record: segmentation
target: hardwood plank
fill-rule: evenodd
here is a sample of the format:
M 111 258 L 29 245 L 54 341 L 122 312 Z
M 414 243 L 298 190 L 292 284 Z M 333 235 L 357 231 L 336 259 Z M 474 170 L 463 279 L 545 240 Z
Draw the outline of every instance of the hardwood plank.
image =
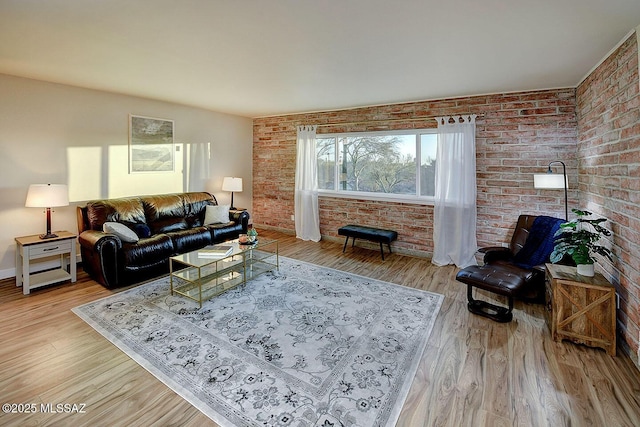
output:
M 508 333 L 507 328 L 490 328 L 486 344 L 487 351 L 485 383 L 484 391 L 485 393 L 485 399 L 483 405 L 487 413 L 497 419 L 506 419 L 510 418 L 512 407 L 510 403 L 511 397 L 511 378 L 509 374 L 509 369 L 510 365 L 508 352 L 508 348 L 501 344 L 508 341 Z
M 640 426 L 640 373 L 627 355 L 610 356 L 604 351 L 567 342 L 554 343 L 544 320 L 543 306 L 516 302 L 513 323 L 500 324 L 470 313 L 466 310 L 466 286 L 455 281 L 456 267 L 436 267 L 425 259 L 389 253 L 382 262 L 378 250 L 357 247 L 342 254 L 342 243 L 332 241 L 304 242 L 291 235 L 265 230 L 260 235 L 280 239 L 280 255 L 415 288 L 441 293 L 445 298 L 397 424 L 402 427 L 437 426 L 538 426 L 599 425 Z M 80 268 L 77 282 L 37 289 L 25 297 L 12 279 L 0 281 L 0 385 L 3 403 L 86 403 L 86 414 L 0 414 L 0 425 L 17 426 L 34 425 L 146 426 L 150 425 L 217 426 L 213 422 L 168 388 L 72 313 L 71 308 L 115 293 L 92 281 Z M 504 304 L 504 299 L 478 291 L 478 297 Z

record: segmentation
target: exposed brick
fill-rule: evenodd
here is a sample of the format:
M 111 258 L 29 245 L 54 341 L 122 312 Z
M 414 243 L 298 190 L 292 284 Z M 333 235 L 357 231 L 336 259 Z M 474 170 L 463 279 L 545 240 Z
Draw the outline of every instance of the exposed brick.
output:
M 291 230 L 295 227 L 289 218 L 293 211 L 293 181 L 295 174 L 295 125 L 304 123 L 337 124 L 318 128 L 318 134 L 327 133 L 399 129 L 432 128 L 437 126 L 432 116 L 471 113 L 485 115 L 477 119 L 478 217 L 481 225 L 483 216 L 492 214 L 498 207 L 502 212 L 500 223 L 485 227 L 478 225 L 478 236 L 480 245 L 495 244 L 503 241 L 515 224 L 518 214 L 536 209 L 561 215 L 564 210 L 564 198 L 552 191 L 539 192 L 533 189 L 532 174 L 545 171 L 549 161 L 561 159 L 568 165 L 568 172 L 572 177 L 577 174 L 575 95 L 574 89 L 553 90 L 504 94 L 428 101 L 336 111 L 263 118 L 254 120 L 254 222 Z M 410 205 L 399 203 L 384 203 L 338 198 L 321 198 L 321 234 L 336 237 L 337 230 L 344 220 L 366 224 L 395 227 L 411 231 L 401 236 L 395 244 L 400 247 L 430 253 L 433 247 L 431 226 L 433 211 L 431 206 Z M 522 193 L 539 197 L 534 202 L 522 201 Z M 369 124 L 349 124 L 349 122 L 377 121 Z M 576 201 L 576 192 L 571 190 L 571 200 Z M 412 119 L 406 122 L 396 120 L 400 118 Z M 413 120 L 427 116 L 423 122 Z
M 621 299 L 621 306 L 618 312 L 618 323 L 621 334 L 628 345 L 634 352 L 638 352 L 638 342 L 640 295 L 638 291 L 640 256 L 638 241 L 640 234 L 640 223 L 636 219 L 640 213 L 640 187 L 633 178 L 640 164 L 640 105 L 638 67 L 638 49 L 635 33 L 593 71 L 576 90 L 576 103 L 578 107 L 578 143 L 581 202 L 589 209 L 608 219 L 607 226 L 614 232 L 612 248 L 617 260 L 611 265 L 602 260 L 603 270 L 614 273 L 617 278 L 617 290 Z

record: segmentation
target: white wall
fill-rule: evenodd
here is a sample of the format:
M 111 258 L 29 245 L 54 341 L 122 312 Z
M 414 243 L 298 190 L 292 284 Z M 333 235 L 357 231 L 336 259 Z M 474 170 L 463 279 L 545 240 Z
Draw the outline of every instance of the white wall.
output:
M 45 231 L 45 217 L 41 209 L 24 207 L 27 190 L 31 183 L 64 183 L 70 186 L 71 206 L 56 208 L 52 216 L 52 229 L 76 232 L 76 206 L 87 200 L 128 195 L 165 193 L 185 191 L 186 183 L 182 175 L 182 151 L 191 149 L 194 144 L 210 144 L 209 176 L 197 180 L 190 185 L 191 190 L 212 192 L 221 204 L 230 203 L 230 193 L 220 191 L 223 176 L 241 176 L 244 181 L 244 192 L 234 194 L 235 206 L 251 208 L 252 119 L 220 113 L 175 104 L 9 76 L 0 74 L 0 278 L 15 276 L 15 237 L 41 233 Z M 176 172 L 170 173 L 128 174 L 128 132 L 129 114 L 175 120 L 174 139 L 181 151 L 176 153 Z

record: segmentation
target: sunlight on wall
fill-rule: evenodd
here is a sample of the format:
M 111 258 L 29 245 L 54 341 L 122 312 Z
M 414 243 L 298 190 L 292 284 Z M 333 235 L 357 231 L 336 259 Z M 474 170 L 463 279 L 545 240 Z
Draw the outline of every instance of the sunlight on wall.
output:
M 129 158 L 128 145 L 112 145 L 105 149 L 101 147 L 67 147 L 69 197 L 71 202 L 77 202 L 105 198 L 112 198 L 152 194 L 164 194 L 184 191 L 185 186 L 183 149 L 183 144 L 176 144 L 174 172 L 155 172 L 129 173 Z
M 69 198 L 70 202 L 75 202 L 101 198 L 102 164 L 102 147 L 67 147 L 68 177 Z

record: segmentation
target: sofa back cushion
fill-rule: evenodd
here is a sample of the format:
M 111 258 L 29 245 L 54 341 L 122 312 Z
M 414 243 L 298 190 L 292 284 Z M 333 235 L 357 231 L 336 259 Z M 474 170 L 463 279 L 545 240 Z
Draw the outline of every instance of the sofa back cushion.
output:
M 201 226 L 203 224 L 206 205 L 217 205 L 216 197 L 206 192 L 189 192 L 183 193 L 121 198 L 90 201 L 85 207 L 79 209 L 79 230 L 91 229 L 102 231 L 104 222 L 120 222 L 132 229 L 142 238 L 151 235 Z
M 166 195 L 147 196 L 142 198 L 142 202 L 144 207 L 147 223 L 151 230 L 152 235 L 165 232 L 182 230 L 188 228 L 184 219 L 185 215 L 183 200 L 180 194 L 168 194 Z
M 126 198 L 103 200 L 99 200 L 88 202 L 86 208 L 86 216 L 88 223 L 89 229 L 102 231 L 104 222 L 118 222 L 126 224 L 146 223 L 144 207 L 139 197 L 134 197 Z
M 193 192 L 184 194 L 185 219 L 189 227 L 198 227 L 203 225 L 205 216 L 206 206 L 211 205 L 217 205 L 217 201 L 214 196 L 206 192 Z

